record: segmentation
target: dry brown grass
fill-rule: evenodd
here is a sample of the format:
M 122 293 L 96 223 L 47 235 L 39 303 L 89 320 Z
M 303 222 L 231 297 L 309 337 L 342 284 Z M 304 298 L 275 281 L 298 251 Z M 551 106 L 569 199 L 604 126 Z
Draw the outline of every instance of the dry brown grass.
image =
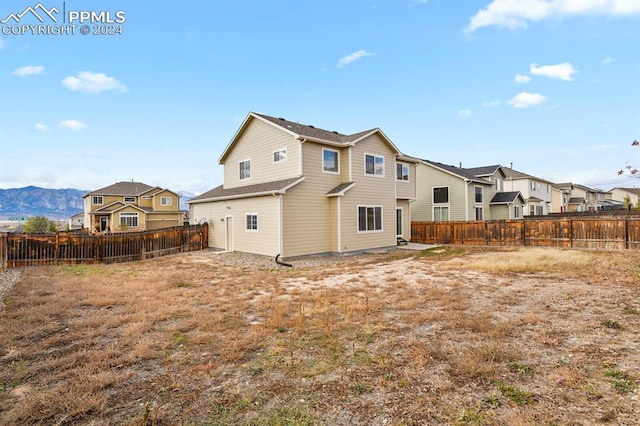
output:
M 640 335 L 640 252 L 602 252 L 543 249 L 514 250 L 445 248 L 437 252 L 324 260 L 322 266 L 288 270 L 231 266 L 212 254 L 182 255 L 122 265 L 68 266 L 26 269 L 10 294 L 10 301 L 0 312 L 0 424 L 83 424 L 167 425 L 180 424 L 407 424 L 513 425 L 564 424 L 639 424 Z

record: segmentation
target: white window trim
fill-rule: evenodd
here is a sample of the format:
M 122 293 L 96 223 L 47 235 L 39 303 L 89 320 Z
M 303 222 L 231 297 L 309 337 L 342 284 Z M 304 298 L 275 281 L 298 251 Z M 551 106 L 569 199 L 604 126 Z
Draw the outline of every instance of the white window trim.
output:
M 481 207 L 484 203 L 484 192 L 483 187 L 478 185 L 474 185 L 474 203 Z M 477 201 L 476 198 L 476 189 L 479 188 L 480 188 L 481 201 Z
M 411 172 L 410 174 L 411 168 L 410 170 L 410 165 L 405 163 L 400 162 L 396 162 L 396 181 L 398 181 L 408 183 L 410 182 L 410 178 Z M 407 178 L 406 180 L 402 179 L 398 179 L 397 174 L 397 165 L 402 165 L 403 169 L 404 169 L 405 166 L 407 169 Z M 401 175 L 404 176 L 404 175 L 405 174 Z
M 448 185 L 444 185 L 446 186 L 435 186 L 431 187 L 432 204 L 434 205 L 441 206 L 449 206 L 450 202 L 451 194 L 450 186 Z M 435 202 L 434 191 L 437 188 L 446 188 L 448 189 L 447 194 L 448 192 L 448 201 L 446 202 Z
M 252 177 L 251 163 L 251 159 L 250 158 L 248 159 L 240 160 L 238 163 L 238 177 L 239 181 L 247 181 L 251 179 Z M 241 164 L 247 162 L 249 163 L 249 177 L 246 177 L 242 178 L 241 175 Z
M 103 196 L 92 196 L 92 205 L 102 205 L 104 204 L 104 200 Z M 97 200 L 98 199 L 101 201 L 98 203 L 93 201 Z
M 375 177 L 380 178 L 384 178 L 386 173 L 385 157 L 382 155 L 378 155 L 370 153 L 364 153 L 364 175 L 367 176 Z M 366 160 L 367 156 L 372 156 L 374 159 L 374 173 L 372 174 L 367 173 L 366 166 Z M 379 174 L 375 173 L 376 169 L 376 158 L 382 158 L 382 174 Z
M 521 208 L 522 207 L 518 205 L 514 205 L 513 208 L 513 218 L 516 219 L 520 218 L 521 216 L 520 212 Z
M 404 211 L 402 206 L 396 206 L 396 237 L 403 237 L 404 227 Z M 403 231 L 399 234 L 397 234 L 397 218 L 398 210 L 400 210 L 401 214 L 401 231 Z
M 448 216 L 447 215 L 447 220 L 440 220 L 437 222 L 447 222 L 451 221 L 451 209 L 449 203 L 440 203 L 436 204 L 432 204 L 432 220 L 436 222 L 435 215 L 435 209 L 438 208 L 447 208 Z
M 288 158 L 288 150 L 286 147 L 284 148 L 273 151 L 272 158 L 272 160 L 273 164 L 277 164 L 286 162 Z M 275 154 L 280 152 L 284 152 L 284 159 L 281 159 L 277 161 L 275 159 Z
M 136 225 L 130 225 L 125 223 L 125 226 L 130 227 L 137 227 L 140 225 L 139 214 L 136 212 L 120 212 L 119 215 L 119 219 L 118 224 L 122 224 L 123 220 L 122 222 L 123 217 L 131 218 L 135 217 L 136 219 Z
M 258 213 L 250 212 L 249 212 L 245 214 L 245 231 L 248 232 L 257 233 L 259 230 L 259 224 Z M 248 229 L 247 226 L 247 218 L 250 216 L 255 216 L 256 220 L 256 229 Z
M 123 198 L 123 202 L 126 203 L 135 203 L 136 199 L 136 197 L 134 196 L 124 196 Z
M 321 169 L 323 173 L 334 174 L 340 174 L 340 152 L 337 150 L 330 149 L 326 148 L 322 148 Z M 337 171 L 325 170 L 324 157 L 326 151 L 336 153 L 337 155 L 336 159 L 337 167 Z
M 172 201 L 173 201 L 172 197 L 168 196 L 161 196 L 160 199 L 160 205 L 163 206 L 167 207 L 168 206 L 172 206 Z M 167 204 L 163 203 L 163 199 L 164 200 L 167 199 L 169 200 L 169 203 Z
M 367 234 L 380 233 L 384 232 L 384 209 L 382 205 L 356 205 L 356 226 L 357 234 Z M 375 230 L 367 230 L 361 231 L 359 228 L 359 212 L 360 208 L 380 208 L 380 215 L 381 215 L 380 219 L 381 229 L 379 230 L 373 229 Z
M 484 207 L 480 205 L 476 205 L 475 207 L 474 205 L 474 212 L 475 220 L 485 220 L 484 217 Z M 477 210 L 480 210 L 482 214 L 481 213 L 482 219 L 477 219 Z

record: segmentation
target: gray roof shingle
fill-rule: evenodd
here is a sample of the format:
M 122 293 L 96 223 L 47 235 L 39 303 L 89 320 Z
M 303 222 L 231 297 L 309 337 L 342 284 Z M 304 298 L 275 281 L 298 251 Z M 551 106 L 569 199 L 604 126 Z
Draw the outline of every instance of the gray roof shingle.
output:
M 83 196 L 84 197 L 91 195 L 106 195 L 129 196 L 137 196 L 149 191 L 157 187 L 150 186 L 146 184 L 139 182 L 131 182 L 126 181 L 122 182 L 118 182 L 114 184 L 88 193 Z
M 512 191 L 510 192 L 500 192 L 495 194 L 495 195 L 490 202 L 490 203 L 495 204 L 501 204 L 514 202 L 520 193 L 519 191 Z
M 271 192 L 278 192 L 286 189 L 292 185 L 304 179 L 302 176 L 293 178 L 269 182 L 245 186 L 226 189 L 221 185 L 206 192 L 198 196 L 191 198 L 187 203 L 201 202 L 219 199 L 234 198 L 232 197 L 259 195 Z

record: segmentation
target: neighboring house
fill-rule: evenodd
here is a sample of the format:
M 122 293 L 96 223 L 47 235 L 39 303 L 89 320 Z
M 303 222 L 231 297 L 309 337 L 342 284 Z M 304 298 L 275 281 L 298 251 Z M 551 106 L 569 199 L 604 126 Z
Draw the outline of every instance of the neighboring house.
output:
M 571 211 L 569 207 L 571 196 L 571 192 L 573 188 L 573 183 L 554 183 L 552 186 L 552 205 L 550 213 L 565 213 Z
M 231 251 L 240 251 L 273 256 L 292 257 L 322 253 L 344 253 L 395 246 L 399 237 L 410 240 L 410 202 L 416 198 L 415 159 L 403 155 L 385 134 L 377 128 L 349 135 L 251 112 L 246 118 L 218 160 L 224 167 L 224 184 L 189 200 L 192 223 L 208 221 L 210 225 L 210 246 Z
M 628 198 L 632 207 L 640 206 L 640 188 L 626 188 L 616 187 L 608 191 L 607 199 L 624 203 L 625 197 L 629 197 Z
M 501 166 L 490 166 L 467 169 L 423 159 L 417 166 L 417 200 L 411 205 L 412 221 L 463 221 L 522 218 L 522 211 L 523 199 L 518 191 L 508 192 L 503 192 L 504 173 Z
M 533 216 L 546 215 L 552 211 L 552 187 L 553 183 L 544 179 L 523 173 L 507 167 L 503 167 L 505 174 L 504 191 L 519 191 L 522 195 L 525 201 L 524 216 Z
M 583 212 L 586 211 L 596 211 L 606 209 L 611 209 L 612 203 L 606 201 L 605 196 L 605 191 L 588 187 L 580 184 L 572 184 L 571 195 L 569 202 L 569 211 Z
M 182 225 L 183 214 L 179 209 L 179 195 L 172 191 L 138 182 L 118 182 L 118 183 L 93 191 L 84 195 L 84 225 L 92 232 L 122 232 L 151 230 Z
M 79 213 L 70 217 L 68 221 L 68 225 L 70 230 L 74 230 L 81 229 L 84 227 L 84 213 Z

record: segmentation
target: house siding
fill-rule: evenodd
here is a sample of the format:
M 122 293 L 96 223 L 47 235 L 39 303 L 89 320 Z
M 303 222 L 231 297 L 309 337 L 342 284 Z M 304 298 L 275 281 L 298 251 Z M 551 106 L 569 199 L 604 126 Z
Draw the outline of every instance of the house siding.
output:
M 379 247 L 396 246 L 395 213 L 396 203 L 395 192 L 395 155 L 388 145 L 378 134 L 374 134 L 352 147 L 352 179 L 355 183 L 354 187 L 345 194 L 341 201 L 341 243 L 340 252 L 356 251 Z M 382 206 L 382 231 L 358 233 L 358 206 Z M 384 177 L 365 175 L 365 154 L 369 154 L 384 157 Z
M 495 205 L 491 207 L 491 220 L 504 220 L 511 219 L 510 214 L 514 206 L 511 205 Z
M 342 175 L 346 173 L 343 158 L 347 156 L 348 149 L 337 149 L 340 153 L 340 174 L 324 173 L 322 169 L 322 145 L 309 142 L 302 144 L 304 181 L 287 191 L 283 198 L 283 257 L 289 257 L 334 251 L 332 244 L 332 226 L 337 226 L 337 221 L 335 209 L 337 202 L 326 196 L 329 191 L 343 182 Z M 337 239 L 333 238 L 335 245 Z
M 279 197 L 268 196 L 231 200 L 226 200 L 193 205 L 193 219 L 207 218 L 209 222 L 209 247 L 221 249 L 226 249 L 226 221 L 228 217 L 232 217 L 232 247 L 234 251 L 247 252 L 274 257 L 281 252 L 279 246 L 280 218 Z M 258 231 L 246 231 L 246 214 L 258 214 Z
M 456 221 L 472 220 L 476 217 L 468 215 L 466 208 L 472 209 L 474 205 L 473 200 L 473 189 L 473 184 L 469 184 L 468 193 L 467 190 L 467 185 L 463 179 L 437 169 L 431 166 L 423 164 L 418 164 L 416 168 L 417 185 L 417 200 L 411 204 L 411 221 L 433 221 L 433 187 L 449 187 L 449 207 L 450 221 Z M 465 197 L 467 197 L 467 201 L 465 204 Z
M 402 237 L 407 240 L 411 240 L 411 222 L 410 209 L 408 200 L 397 200 L 396 208 L 402 208 L 403 215 L 402 218 Z
M 258 119 L 251 119 L 241 135 L 241 143 L 237 143 L 224 161 L 224 188 L 231 188 L 280 180 L 299 176 L 299 164 L 300 142 L 288 134 Z M 251 178 L 240 181 L 239 176 L 239 162 L 251 159 Z M 287 149 L 287 160 L 277 163 L 273 163 L 273 152 L 285 148 Z
M 396 197 L 403 199 L 416 199 L 416 165 L 412 163 L 399 162 L 398 163 L 409 167 L 409 181 L 397 180 L 396 171 L 394 168 L 394 177 L 396 184 Z
M 154 211 L 161 211 L 166 212 L 171 211 L 175 212 L 179 210 L 179 197 L 174 193 L 168 190 L 164 190 L 153 195 L 153 200 L 152 198 L 153 203 L 152 207 Z M 161 203 L 161 197 L 171 197 L 171 205 L 167 206 L 163 206 Z

